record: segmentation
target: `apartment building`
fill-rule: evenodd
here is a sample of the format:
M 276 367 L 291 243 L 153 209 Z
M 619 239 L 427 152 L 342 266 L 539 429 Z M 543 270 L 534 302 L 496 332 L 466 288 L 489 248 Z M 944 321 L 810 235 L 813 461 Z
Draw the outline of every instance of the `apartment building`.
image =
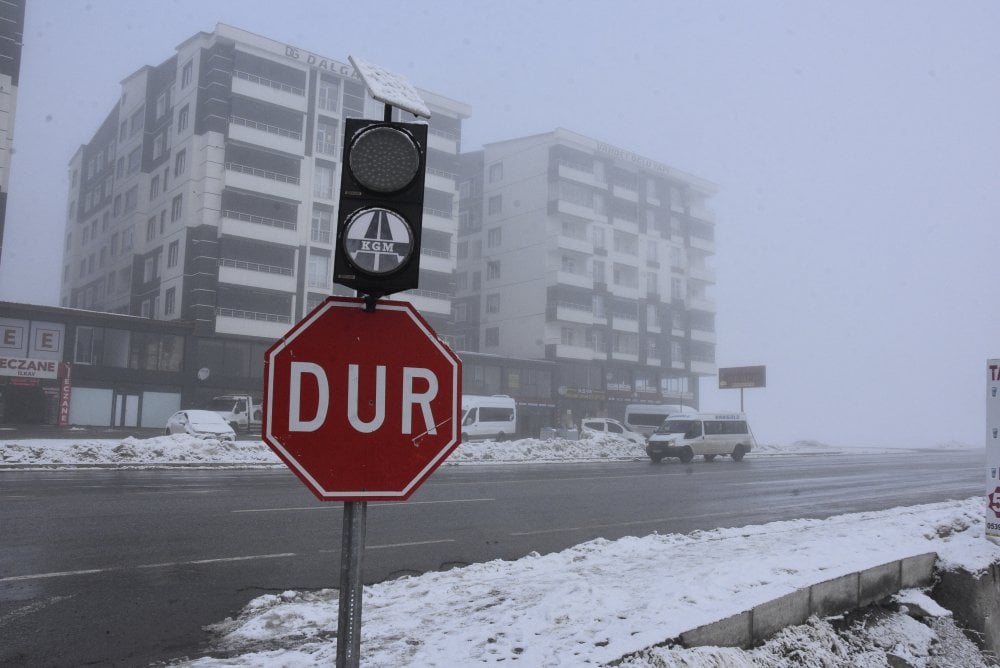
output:
M 14 124 L 21 59 L 26 0 L 0 0 L 0 263 L 3 258 L 3 243 L 9 186 Z
M 331 282 L 345 117 L 383 118 L 383 104 L 373 101 L 350 64 L 220 23 L 212 33 L 199 33 L 177 46 L 174 55 L 158 65 L 142 67 L 121 81 L 121 95 L 96 133 L 72 156 L 62 272 L 61 305 L 165 320 L 182 319 L 194 322 L 198 332 L 275 339 L 329 294 L 349 294 Z M 458 159 L 463 121 L 470 113 L 467 105 L 427 91 L 419 91 L 431 110 L 419 289 L 394 296 L 412 302 L 436 329 L 445 327 L 450 318 L 454 281 Z M 398 120 L 415 121 L 410 115 L 393 110 Z M 356 54 L 377 63 L 379 54 Z
M 482 150 L 462 155 L 453 340 L 458 350 L 555 362 L 553 392 L 559 422 L 577 421 L 586 414 L 621 417 L 627 403 L 680 403 L 698 407 L 698 378 L 715 374 L 715 305 L 710 292 L 716 280 L 710 261 L 715 252 L 715 218 L 706 204 L 717 189 L 713 184 L 648 157 L 560 128 L 548 133 L 487 144 Z

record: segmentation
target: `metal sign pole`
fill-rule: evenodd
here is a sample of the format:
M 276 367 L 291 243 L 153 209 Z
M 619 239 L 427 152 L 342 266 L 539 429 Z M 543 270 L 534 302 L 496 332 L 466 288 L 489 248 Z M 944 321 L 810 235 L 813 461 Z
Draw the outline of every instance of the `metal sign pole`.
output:
M 337 641 L 337 668 L 358 668 L 360 659 L 360 635 L 363 585 L 362 578 L 362 563 L 365 543 L 367 502 L 344 502 L 338 626 Z

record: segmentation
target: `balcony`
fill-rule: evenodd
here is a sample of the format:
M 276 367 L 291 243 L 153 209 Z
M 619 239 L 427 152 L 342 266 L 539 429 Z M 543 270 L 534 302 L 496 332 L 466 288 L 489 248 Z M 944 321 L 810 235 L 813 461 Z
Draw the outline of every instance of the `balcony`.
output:
M 240 70 L 233 70 L 232 89 L 234 93 L 261 100 L 274 104 L 294 109 L 303 113 L 307 112 L 307 98 L 303 89 Z
M 715 312 L 716 308 L 715 300 L 709 297 L 702 296 L 698 297 L 690 296 L 688 300 L 688 307 L 691 309 L 711 312 Z
M 216 308 L 215 329 L 218 334 L 235 334 L 245 336 L 252 336 L 270 339 L 278 339 L 285 335 L 291 326 L 291 317 L 286 314 L 274 314 L 223 308 Z
M 594 359 L 595 353 L 591 347 L 564 344 L 560 343 L 555 345 L 555 354 L 557 358 L 563 359 L 590 360 Z
M 593 289 L 593 280 L 590 274 L 581 274 L 564 271 L 555 271 L 551 273 L 556 277 L 552 283 L 584 288 Z
M 594 220 L 596 217 L 592 208 L 565 200 L 561 199 L 555 201 L 554 211 L 560 214 L 563 214 L 586 220 Z
M 637 319 L 619 315 L 612 315 L 612 329 L 619 331 L 633 333 L 638 333 L 639 329 L 639 324 Z
M 421 314 L 434 315 L 445 317 L 451 317 L 451 295 L 444 293 L 418 289 L 394 294 L 391 298 L 411 303 Z
M 225 258 L 219 258 L 219 282 L 248 287 L 276 290 L 294 293 L 297 287 L 294 272 L 291 268 L 281 267 Z
M 559 177 L 594 187 L 603 188 L 604 184 L 597 181 L 592 171 L 565 161 L 560 160 L 558 163 L 558 173 Z
M 631 362 L 636 363 L 639 361 L 639 357 L 637 353 L 617 351 L 611 351 L 611 359 L 617 361 Z
M 226 185 L 254 192 L 263 192 L 293 200 L 301 200 L 300 180 L 298 176 L 284 174 L 250 166 L 237 163 L 228 162 L 225 164 L 226 170 Z
M 691 360 L 690 367 L 691 372 L 700 375 L 715 375 L 717 372 L 717 368 L 715 363 L 701 360 Z
M 589 256 L 594 254 L 593 242 L 586 238 L 581 238 L 569 236 L 560 233 L 557 237 L 557 247 L 560 249 L 581 253 Z
M 716 284 L 716 273 L 714 269 L 702 266 L 690 266 L 688 274 L 690 279 Z
M 270 149 L 296 155 L 304 154 L 304 146 L 301 132 L 267 124 L 250 119 L 234 116 L 230 116 L 229 137 L 235 140 L 266 147 Z
M 612 193 L 615 197 L 632 202 L 638 203 L 639 199 L 639 194 L 636 190 L 618 185 L 613 185 Z
M 271 243 L 278 243 L 291 246 L 299 246 L 299 241 L 296 222 L 281 220 L 249 214 L 232 210 L 224 210 L 219 232 L 227 235 L 255 239 Z
M 441 151 L 451 155 L 458 154 L 458 138 L 451 134 L 428 129 L 428 148 Z
M 702 237 L 691 236 L 689 244 L 692 249 L 696 249 L 713 255 L 716 251 L 716 245 L 714 240 L 701 238 Z
M 427 168 L 425 175 L 425 187 L 448 193 L 457 191 L 456 181 L 458 177 L 454 174 L 431 168 Z
M 447 274 L 451 274 L 455 267 L 455 261 L 449 252 L 423 248 L 421 248 L 420 255 L 420 272 L 434 272 Z
M 701 342 L 714 344 L 717 343 L 717 336 L 715 332 L 711 332 L 692 328 L 691 332 L 690 332 L 692 340 Z
M 556 306 L 555 318 L 557 321 L 591 325 L 595 324 L 595 319 L 592 311 L 590 305 L 577 304 L 566 302 L 559 302 Z
M 428 208 L 424 207 L 422 220 L 424 228 L 443 232 L 452 233 L 456 232 L 456 225 L 454 221 L 452 212 Z

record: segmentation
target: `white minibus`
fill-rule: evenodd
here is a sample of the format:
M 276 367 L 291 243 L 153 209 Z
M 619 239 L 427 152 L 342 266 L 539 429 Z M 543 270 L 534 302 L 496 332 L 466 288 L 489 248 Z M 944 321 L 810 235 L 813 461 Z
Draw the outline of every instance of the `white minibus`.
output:
M 742 413 L 691 413 L 671 415 L 649 438 L 646 445 L 646 451 L 652 462 L 658 463 L 665 457 L 678 457 L 683 464 L 692 461 L 695 456 L 702 455 L 706 461 L 711 461 L 718 455 L 728 455 L 735 461 L 741 461 L 746 453 L 753 449 L 755 442 L 747 422 L 746 415 Z
M 478 395 L 462 395 L 462 412 L 461 433 L 463 442 L 474 440 L 494 440 L 501 441 L 514 435 L 516 431 L 516 403 L 512 397 L 505 395 L 482 396 Z

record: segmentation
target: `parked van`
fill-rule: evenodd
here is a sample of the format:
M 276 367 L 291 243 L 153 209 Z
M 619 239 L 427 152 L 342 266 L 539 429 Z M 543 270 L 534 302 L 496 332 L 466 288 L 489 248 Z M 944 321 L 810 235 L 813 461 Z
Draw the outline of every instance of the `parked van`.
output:
M 626 408 L 624 422 L 631 430 L 642 434 L 647 438 L 660 426 L 669 415 L 677 413 L 688 413 L 697 412 L 693 408 L 678 404 L 628 404 Z
M 665 457 L 676 457 L 685 463 L 692 461 L 695 456 L 702 455 L 706 461 L 711 461 L 718 455 L 728 455 L 735 461 L 741 461 L 746 453 L 753 449 L 755 442 L 747 422 L 746 415 L 742 413 L 689 413 L 671 415 L 649 438 L 646 445 L 646 453 L 655 464 Z
M 501 441 L 514 435 L 516 431 L 516 403 L 512 397 L 505 395 L 482 396 L 476 395 L 462 395 L 462 412 L 461 433 L 463 442 L 471 440 L 494 440 Z

